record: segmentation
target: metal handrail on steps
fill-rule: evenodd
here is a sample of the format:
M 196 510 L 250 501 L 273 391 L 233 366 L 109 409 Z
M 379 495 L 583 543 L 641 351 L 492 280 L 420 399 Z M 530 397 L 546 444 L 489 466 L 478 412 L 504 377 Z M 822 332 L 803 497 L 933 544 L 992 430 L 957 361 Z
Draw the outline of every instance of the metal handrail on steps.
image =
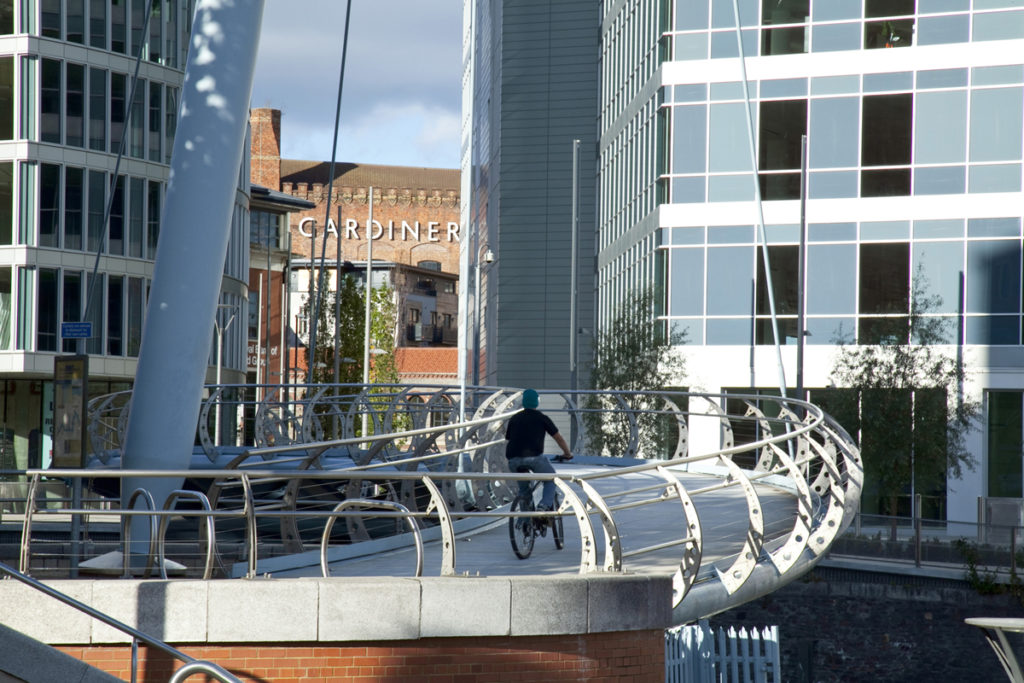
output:
M 215 663 L 203 660 L 197 660 L 165 643 L 125 624 L 57 590 L 18 571 L 0 561 L 0 572 L 6 574 L 6 578 L 13 578 L 19 581 L 132 637 L 132 683 L 136 682 L 136 672 L 138 641 L 163 652 L 184 664 L 169 678 L 169 683 L 179 683 L 196 673 L 203 673 L 223 683 L 242 683 L 239 679 Z

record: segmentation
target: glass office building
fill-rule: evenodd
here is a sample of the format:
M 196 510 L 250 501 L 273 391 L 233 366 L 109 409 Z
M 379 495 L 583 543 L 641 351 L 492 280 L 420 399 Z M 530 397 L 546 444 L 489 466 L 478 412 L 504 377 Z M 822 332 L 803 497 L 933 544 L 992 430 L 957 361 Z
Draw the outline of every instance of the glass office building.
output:
M 81 351 L 89 354 L 90 396 L 128 388 L 135 374 L 148 289 L 153 269 L 194 5 L 191 0 L 0 0 L 0 381 L 0 468 L 47 466 L 51 448 L 54 357 Z M 222 303 L 244 312 L 248 277 L 248 166 L 242 172 L 225 273 Z M 245 326 L 234 325 L 225 341 L 225 376 L 245 381 Z M 93 335 L 83 343 L 61 337 L 62 322 L 91 321 Z M 141 51 L 143 60 L 134 90 L 135 56 Z M 115 163 L 123 143 L 123 156 L 115 178 Z M 149 5 L 153 10 L 147 28 L 145 18 Z M 109 224 L 103 221 L 109 204 Z
M 685 336 L 686 386 L 707 391 L 778 391 L 779 377 L 767 283 L 770 278 L 786 376 L 791 390 L 796 376 L 797 304 L 801 295 L 806 306 L 804 384 L 812 395 L 828 386 L 838 341 L 879 344 L 895 341 L 915 299 L 932 298 L 926 315 L 943 319 L 948 353 L 963 358 L 969 377 L 962 391 L 984 405 L 981 420 L 966 442 L 978 465 L 941 491 L 916 491 L 934 497 L 933 512 L 950 520 L 975 520 L 978 496 L 1021 497 L 1024 491 L 1021 451 L 1024 384 L 1022 334 L 1022 153 L 1024 142 L 1024 0 L 739 0 L 739 30 L 731 0 L 605 0 L 602 6 L 598 229 L 598 317 L 606 323 L 634 289 L 652 286 L 662 294 L 656 314 Z M 806 221 L 806 283 L 801 293 L 798 271 L 801 217 Z M 801 206 L 802 137 L 806 136 L 806 206 Z

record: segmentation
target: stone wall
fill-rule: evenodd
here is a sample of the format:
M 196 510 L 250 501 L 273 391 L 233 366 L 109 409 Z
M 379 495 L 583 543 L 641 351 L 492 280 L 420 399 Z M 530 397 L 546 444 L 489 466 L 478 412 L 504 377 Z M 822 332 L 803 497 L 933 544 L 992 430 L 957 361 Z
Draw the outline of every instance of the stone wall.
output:
M 821 683 L 871 681 L 997 681 L 1007 679 L 980 630 L 963 622 L 968 617 L 1024 617 L 1024 607 L 1016 600 L 1005 595 L 981 596 L 964 582 L 818 568 L 810 575 L 763 598 L 709 619 L 711 627 L 779 625 L 782 679 L 788 683 Z

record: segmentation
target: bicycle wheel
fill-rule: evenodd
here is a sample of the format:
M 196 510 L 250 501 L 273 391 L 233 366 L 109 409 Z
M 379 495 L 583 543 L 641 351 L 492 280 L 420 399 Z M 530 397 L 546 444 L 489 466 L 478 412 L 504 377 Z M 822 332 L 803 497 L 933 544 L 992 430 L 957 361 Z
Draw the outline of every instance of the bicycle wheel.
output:
M 556 516 L 551 519 L 551 524 L 553 532 L 553 537 L 556 549 L 563 549 L 564 545 L 564 539 L 563 518 L 560 516 Z M 555 510 L 557 511 L 561 505 L 561 498 L 556 498 Z
M 534 543 L 534 526 L 532 518 L 512 516 L 509 519 L 509 535 L 513 551 L 519 559 L 525 559 L 529 557 L 532 551 Z M 517 497 L 513 502 L 510 508 L 510 512 L 514 513 L 518 511 L 532 511 L 533 507 L 529 502 L 522 498 Z

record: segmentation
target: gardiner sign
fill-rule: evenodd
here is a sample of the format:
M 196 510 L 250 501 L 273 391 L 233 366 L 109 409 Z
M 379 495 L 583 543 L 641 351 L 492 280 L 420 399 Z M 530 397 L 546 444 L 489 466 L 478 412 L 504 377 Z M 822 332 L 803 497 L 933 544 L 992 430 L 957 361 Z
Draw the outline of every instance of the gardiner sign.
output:
M 377 240 L 385 239 L 392 240 L 425 242 L 459 242 L 459 223 L 450 221 L 445 223 L 439 221 L 419 222 L 397 221 L 389 220 L 386 225 L 374 219 L 372 239 Z M 365 229 L 356 219 L 345 219 L 343 239 L 361 240 L 360 231 Z M 299 222 L 298 229 L 300 234 L 305 237 L 312 237 L 316 224 L 316 219 L 307 216 Z M 327 233 L 338 237 L 337 225 L 333 219 L 328 219 Z

